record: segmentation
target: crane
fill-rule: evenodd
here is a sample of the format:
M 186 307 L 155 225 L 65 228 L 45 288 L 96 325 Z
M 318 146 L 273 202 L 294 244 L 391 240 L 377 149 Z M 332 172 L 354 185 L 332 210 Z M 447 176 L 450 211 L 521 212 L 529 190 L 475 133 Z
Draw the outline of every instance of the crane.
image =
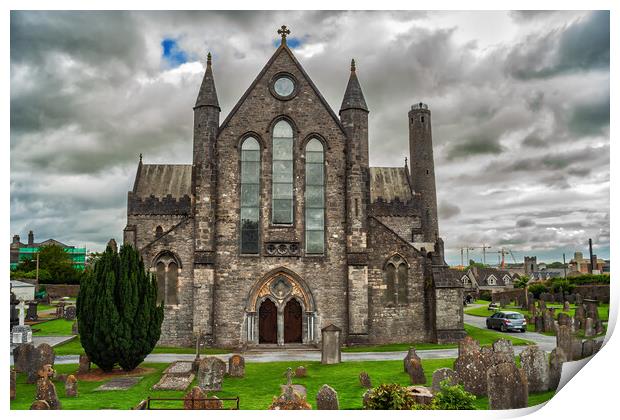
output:
M 462 247 L 460 248 L 461 254 L 461 266 L 464 266 L 463 255 L 463 251 L 466 250 L 467 260 L 469 264 L 469 251 L 471 250 L 482 249 L 483 255 L 483 264 L 486 264 L 486 250 L 491 248 L 491 246 L 486 246 L 488 245 L 484 244 L 480 247 L 474 247 L 468 246 Z
M 505 268 L 505 257 L 506 255 L 510 255 L 515 263 L 517 263 L 516 259 L 515 259 L 514 255 L 510 249 L 506 249 L 502 247 L 499 251 L 496 251 L 498 255 L 498 259 L 501 254 L 501 265 L 500 263 L 501 268 Z

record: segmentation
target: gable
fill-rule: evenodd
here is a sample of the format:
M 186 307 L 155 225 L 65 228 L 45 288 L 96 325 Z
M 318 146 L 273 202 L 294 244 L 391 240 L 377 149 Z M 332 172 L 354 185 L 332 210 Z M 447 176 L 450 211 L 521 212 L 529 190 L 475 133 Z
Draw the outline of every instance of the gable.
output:
M 248 114 L 257 117 L 257 113 L 267 115 L 272 107 L 271 117 L 273 118 L 279 115 L 289 115 L 295 122 L 302 119 L 290 114 L 296 111 L 310 110 L 314 115 L 316 119 L 330 120 L 341 133 L 345 135 L 345 131 L 339 119 L 291 51 L 284 43 L 276 51 L 219 127 L 220 134 L 241 114 L 245 120 Z M 275 75 L 282 72 L 290 73 L 297 81 L 297 94 L 291 99 L 284 101 L 274 98 L 270 90 L 270 82 Z M 269 130 L 270 126 L 266 126 L 265 131 Z

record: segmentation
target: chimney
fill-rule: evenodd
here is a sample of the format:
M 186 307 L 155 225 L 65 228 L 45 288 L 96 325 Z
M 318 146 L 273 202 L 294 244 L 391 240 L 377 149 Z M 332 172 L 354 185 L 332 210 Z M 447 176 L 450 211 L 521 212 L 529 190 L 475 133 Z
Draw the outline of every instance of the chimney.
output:
M 11 243 L 16 244 L 20 242 L 20 236 L 18 235 L 14 235 L 13 238 L 13 242 Z
M 589 241 L 589 245 L 590 261 L 590 273 L 593 273 L 595 269 L 595 264 L 593 252 L 592 247 L 592 240 L 590 237 Z
M 31 247 L 33 246 L 34 242 L 34 235 L 32 230 L 30 230 L 28 234 L 28 246 Z

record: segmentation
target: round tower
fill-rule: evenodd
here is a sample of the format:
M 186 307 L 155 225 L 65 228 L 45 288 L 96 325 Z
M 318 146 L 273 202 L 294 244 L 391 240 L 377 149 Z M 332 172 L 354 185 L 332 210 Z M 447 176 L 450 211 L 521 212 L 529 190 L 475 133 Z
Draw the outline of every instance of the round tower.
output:
M 431 126 L 431 113 L 426 104 L 421 102 L 412 106 L 408 114 L 409 120 L 410 171 L 412 186 L 415 193 L 421 194 L 421 214 L 423 238 L 425 242 L 435 242 L 439 236 L 438 229 L 437 206 Z

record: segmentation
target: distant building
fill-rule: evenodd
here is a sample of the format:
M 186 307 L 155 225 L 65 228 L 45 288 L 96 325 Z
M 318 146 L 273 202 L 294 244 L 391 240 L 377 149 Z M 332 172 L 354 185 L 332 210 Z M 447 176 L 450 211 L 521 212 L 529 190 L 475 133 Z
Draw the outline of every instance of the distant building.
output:
M 574 258 L 570 260 L 568 267 L 572 277 L 578 273 L 586 274 L 591 272 L 590 262 L 590 258 L 584 258 L 582 252 L 574 252 Z M 599 273 L 609 273 L 609 261 L 598 258 L 595 254 L 593 259 L 596 261 L 594 268 Z
M 85 269 L 86 255 L 86 248 L 78 248 L 74 246 L 65 244 L 54 239 L 50 239 L 40 242 L 35 242 L 33 231 L 28 231 L 28 243 L 22 243 L 19 235 L 14 235 L 10 247 L 10 264 L 11 270 L 15 269 L 20 262 L 29 259 L 34 260 L 41 247 L 51 245 L 56 245 L 62 247 L 70 256 L 76 269 L 81 270 Z
M 531 256 L 525 256 L 524 259 L 524 263 L 525 275 L 530 275 L 531 272 L 537 271 L 538 267 L 537 266 L 537 257 L 535 256 L 529 257 Z
M 519 275 L 515 273 L 510 273 L 509 271 L 495 268 L 479 268 L 474 266 L 463 269 L 451 269 L 455 276 L 459 278 L 464 287 L 464 298 L 474 298 L 479 296 L 480 291 L 486 290 L 491 291 L 505 290 L 514 288 L 514 283 L 519 279 Z
M 15 280 L 10 280 L 10 290 L 15 296 L 17 300 L 29 301 L 34 300 L 35 290 L 35 285 L 21 281 Z

